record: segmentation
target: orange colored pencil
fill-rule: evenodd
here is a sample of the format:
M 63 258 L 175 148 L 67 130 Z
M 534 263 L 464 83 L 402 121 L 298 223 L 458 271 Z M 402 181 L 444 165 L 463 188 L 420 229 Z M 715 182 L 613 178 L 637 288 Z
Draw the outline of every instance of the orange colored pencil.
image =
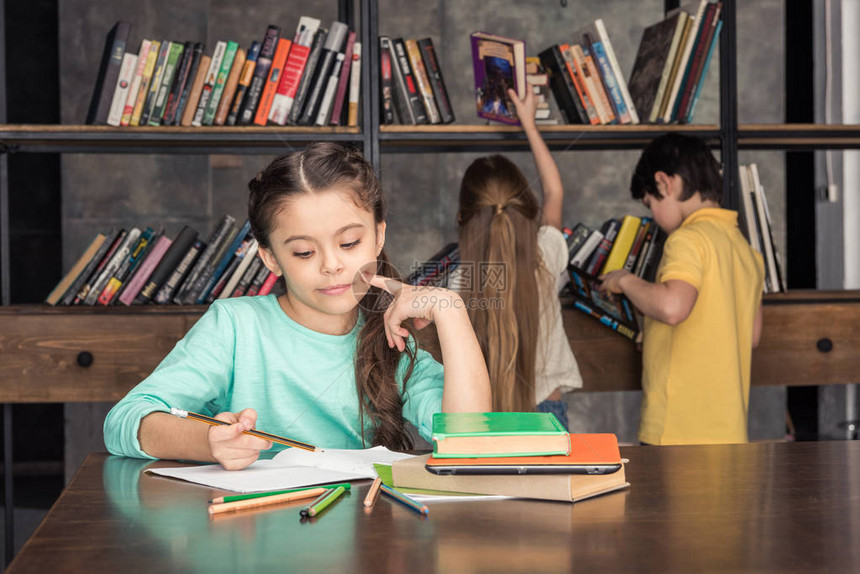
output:
M 231 502 L 211 504 L 208 509 L 208 513 L 212 515 L 246 509 L 256 507 L 265 506 L 318 496 L 326 492 L 327 488 L 315 488 L 282 494 Z

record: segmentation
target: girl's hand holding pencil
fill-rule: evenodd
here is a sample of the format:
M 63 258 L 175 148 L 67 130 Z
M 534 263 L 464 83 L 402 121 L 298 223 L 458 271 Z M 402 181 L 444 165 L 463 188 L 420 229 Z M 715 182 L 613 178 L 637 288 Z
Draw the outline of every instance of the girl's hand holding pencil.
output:
M 218 426 L 212 426 L 208 432 L 209 449 L 212 455 L 226 470 L 238 470 L 248 466 L 257 460 L 261 451 L 269 449 L 272 443 L 259 437 L 248 435 L 244 431 L 253 429 L 256 423 L 257 415 L 256 410 L 248 408 L 238 413 L 224 412 L 218 414 L 213 418 L 228 423 L 228 425 Z

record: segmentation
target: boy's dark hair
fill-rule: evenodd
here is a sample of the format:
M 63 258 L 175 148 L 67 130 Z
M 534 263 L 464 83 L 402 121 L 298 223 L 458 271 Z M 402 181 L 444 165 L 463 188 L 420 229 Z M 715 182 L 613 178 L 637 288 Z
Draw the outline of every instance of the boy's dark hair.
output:
M 670 176 L 679 175 L 684 183 L 681 201 L 686 201 L 698 190 L 703 200 L 712 200 L 720 204 L 722 197 L 722 177 L 720 173 L 720 165 L 703 141 L 696 137 L 670 133 L 656 138 L 644 149 L 633 173 L 630 190 L 634 199 L 641 200 L 647 194 L 661 200 L 662 196 L 655 183 L 655 174 L 661 170 Z

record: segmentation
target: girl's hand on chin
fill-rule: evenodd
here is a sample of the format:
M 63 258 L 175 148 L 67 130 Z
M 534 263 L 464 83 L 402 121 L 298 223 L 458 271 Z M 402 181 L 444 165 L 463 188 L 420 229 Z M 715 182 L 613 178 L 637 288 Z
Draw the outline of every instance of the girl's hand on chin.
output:
M 369 285 L 384 290 L 395 298 L 384 313 L 384 326 L 389 347 L 397 347 L 398 351 L 404 352 L 409 332 L 403 325 L 404 321 L 410 318 L 414 319 L 413 323 L 417 329 L 422 329 L 432 322 L 437 321 L 447 312 L 453 310 L 464 310 L 465 306 L 461 297 L 456 293 L 445 288 L 409 285 L 381 275 L 372 275 L 362 271 L 359 276 Z

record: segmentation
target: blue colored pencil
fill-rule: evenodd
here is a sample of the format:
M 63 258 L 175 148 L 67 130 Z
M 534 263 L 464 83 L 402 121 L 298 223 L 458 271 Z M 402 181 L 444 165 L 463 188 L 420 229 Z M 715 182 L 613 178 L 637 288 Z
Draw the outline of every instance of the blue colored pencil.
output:
M 423 515 L 429 514 L 429 508 L 425 505 L 421 504 L 410 497 L 384 484 L 380 484 L 380 490 L 385 494 L 404 505 Z

